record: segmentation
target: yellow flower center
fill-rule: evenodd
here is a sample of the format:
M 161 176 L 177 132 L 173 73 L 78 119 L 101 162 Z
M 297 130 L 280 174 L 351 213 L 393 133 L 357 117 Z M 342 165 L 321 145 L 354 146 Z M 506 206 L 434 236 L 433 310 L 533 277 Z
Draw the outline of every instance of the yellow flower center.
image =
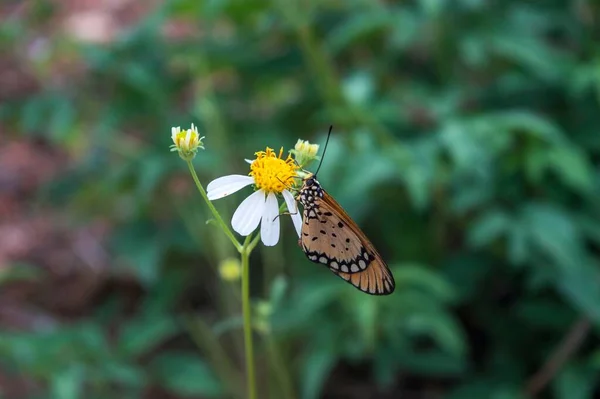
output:
M 267 147 L 265 151 L 255 152 L 256 158 L 251 165 L 251 171 L 249 175 L 253 177 L 257 188 L 265 191 L 280 194 L 284 189 L 288 189 L 294 183 L 292 179 L 297 176 L 298 167 L 293 158 L 289 154 L 286 160 L 282 159 L 283 151 L 281 147 L 278 157 L 271 148 Z
M 191 131 L 188 136 L 188 130 L 182 131 L 177 134 L 174 138 L 174 142 L 177 147 L 178 148 L 185 151 L 189 151 L 194 148 L 198 146 L 199 140 L 199 136 L 197 132 Z

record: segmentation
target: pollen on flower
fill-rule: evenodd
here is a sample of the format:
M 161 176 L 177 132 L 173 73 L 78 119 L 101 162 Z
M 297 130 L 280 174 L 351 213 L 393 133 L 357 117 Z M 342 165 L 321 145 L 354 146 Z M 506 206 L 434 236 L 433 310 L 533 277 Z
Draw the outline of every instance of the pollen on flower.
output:
M 278 157 L 272 148 L 267 147 L 265 151 L 255 152 L 256 158 L 251 164 L 251 169 L 250 176 L 254 177 L 255 186 L 260 189 L 266 192 L 271 192 L 279 194 L 290 187 L 293 183 L 292 179 L 297 176 L 298 166 L 292 157 L 288 155 L 285 161 L 282 157 L 283 153 L 283 148 L 281 148 Z

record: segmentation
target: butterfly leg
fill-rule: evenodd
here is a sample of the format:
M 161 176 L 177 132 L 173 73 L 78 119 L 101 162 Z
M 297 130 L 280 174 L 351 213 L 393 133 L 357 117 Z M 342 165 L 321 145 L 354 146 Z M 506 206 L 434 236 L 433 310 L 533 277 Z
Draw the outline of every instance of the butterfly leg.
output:
M 276 219 L 283 215 L 294 215 L 298 214 L 298 211 L 297 211 L 293 213 L 289 212 L 285 211 L 287 212 L 283 212 L 277 215 L 273 220 L 273 221 L 278 220 Z

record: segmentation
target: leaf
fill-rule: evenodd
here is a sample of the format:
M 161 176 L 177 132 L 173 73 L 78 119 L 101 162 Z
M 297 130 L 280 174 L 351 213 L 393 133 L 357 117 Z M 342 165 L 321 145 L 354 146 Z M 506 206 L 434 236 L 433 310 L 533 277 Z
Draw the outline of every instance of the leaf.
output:
M 439 312 L 434 313 L 416 313 L 406 317 L 404 323 L 408 332 L 415 334 L 422 334 L 431 337 L 444 352 L 461 359 L 466 353 L 466 340 L 463 332 L 458 323 L 450 316 L 445 313 Z
M 463 359 L 455 357 L 456 356 L 438 352 L 432 352 L 428 353 L 408 353 L 397 361 L 402 367 L 410 370 L 414 373 L 425 376 L 457 376 L 461 374 L 465 371 L 466 366 Z
M 52 377 L 51 391 L 52 393 L 50 397 L 64 399 L 75 399 L 85 397 L 82 396 L 84 377 L 84 369 L 80 366 L 73 366 L 63 370 L 58 370 Z
M 58 142 L 67 140 L 72 133 L 74 127 L 76 115 L 76 110 L 71 100 L 62 96 L 57 95 L 52 97 L 52 107 L 48 127 L 54 140 Z
M 352 74 L 345 79 L 342 85 L 342 89 L 347 100 L 351 103 L 357 105 L 367 103 L 372 97 L 374 89 L 373 77 L 368 73 L 364 71 L 359 71 Z
M 558 266 L 564 268 L 569 268 L 574 267 L 582 261 L 583 251 L 580 233 L 570 217 L 558 207 L 548 204 L 536 203 L 526 205 L 521 211 L 522 217 L 522 224 L 529 231 L 529 235 L 532 243 L 547 256 Z
M 202 359 L 195 355 L 177 352 L 168 352 L 160 355 L 152 361 L 151 367 L 157 379 L 163 387 L 174 394 L 189 397 L 201 395 L 207 397 L 218 397 L 222 395 L 223 391 L 220 383 L 208 366 Z
M 382 9 L 378 9 L 366 10 L 358 16 L 347 19 L 335 29 L 332 32 L 326 39 L 326 44 L 329 51 L 334 54 L 346 49 L 347 47 L 368 35 L 392 25 L 394 21 L 391 14 Z
M 440 274 L 436 273 L 421 265 L 407 263 L 409 264 L 400 264 L 392 268 L 397 288 L 403 290 L 409 288 L 418 288 L 423 291 L 428 295 L 443 302 L 449 302 L 454 300 L 457 296 L 455 288 L 446 280 Z
M 306 355 L 303 362 L 302 371 L 300 379 L 301 383 L 301 399 L 315 399 L 319 398 L 324 384 L 334 366 L 338 356 L 329 348 L 325 347 L 320 348 L 315 348 Z
M 594 173 L 591 165 L 586 158 L 586 155 L 578 148 L 571 146 L 559 146 L 547 152 L 551 167 L 554 171 L 563 181 L 566 185 L 577 191 L 584 193 L 590 192 L 593 187 L 594 181 Z
M 575 364 L 571 364 L 562 369 L 558 376 L 553 382 L 553 388 L 557 399 L 585 399 L 592 398 L 595 386 L 597 382 L 597 374 L 582 365 Z
M 163 254 L 164 248 L 163 244 L 158 234 L 159 228 L 149 221 L 143 221 L 122 227 L 114 234 L 112 239 L 115 250 L 125 258 L 127 267 L 131 268 L 142 282 L 148 285 L 155 282 L 158 277 L 159 269 L 159 262 Z
M 561 75 L 566 72 L 567 65 L 564 57 L 560 57 L 558 53 L 551 51 L 549 47 L 544 46 L 543 42 L 532 37 L 516 36 L 512 35 L 497 35 L 492 39 L 491 46 L 494 52 L 510 59 L 529 69 L 531 73 L 542 79 L 549 80 L 558 80 Z
M 489 156 L 486 148 L 488 143 L 484 140 L 482 140 L 462 123 L 457 121 L 452 121 L 445 124 L 439 135 L 440 141 L 448 151 L 451 158 L 457 169 L 465 169 L 473 172 L 472 165 L 476 164 L 485 169 Z
M 172 319 L 165 315 L 159 315 L 161 316 L 144 319 L 133 320 L 125 324 L 119 338 L 119 344 L 120 350 L 128 356 L 132 356 L 136 357 L 147 353 L 162 343 L 167 339 L 179 332 L 179 327 Z
M 424 209 L 429 205 L 430 199 L 430 194 L 435 177 L 436 169 L 436 160 L 439 150 L 437 143 L 425 141 L 408 147 L 408 159 L 404 159 L 406 153 L 398 154 L 403 157 L 398 160 L 403 171 L 401 176 L 404 180 L 410 197 L 415 207 L 420 210 Z
M 276 311 L 283 301 L 286 293 L 289 287 L 289 283 L 285 277 L 280 274 L 273 279 L 269 295 L 270 304 L 273 310 Z
M 480 218 L 476 220 L 470 228 L 468 234 L 468 240 L 470 244 L 475 247 L 482 247 L 491 243 L 507 233 L 511 227 L 512 219 L 504 212 L 497 209 L 492 209 L 483 214 Z
M 516 134 L 524 134 L 538 139 L 542 142 L 551 144 L 560 145 L 565 143 L 564 135 L 558 126 L 552 121 L 530 112 L 518 110 L 487 113 L 476 117 L 468 121 L 472 128 L 480 137 L 492 140 L 496 143 L 497 148 L 503 150 L 508 149 L 511 144 L 512 137 Z
M 109 361 L 98 366 L 94 371 L 94 379 L 101 379 L 103 383 L 112 383 L 131 388 L 136 388 L 138 389 L 143 388 L 147 381 L 147 376 L 141 367 L 134 365 L 118 361 Z
M 592 319 L 596 325 L 600 326 L 600 308 L 598 305 L 600 302 L 600 269 L 597 263 L 588 260 L 583 262 L 576 267 L 561 270 L 556 283 L 561 293 L 573 304 Z
M 513 265 L 521 265 L 526 262 L 530 253 L 529 245 L 530 241 L 529 231 L 523 225 L 520 221 L 515 221 L 510 228 L 508 239 L 508 258 Z

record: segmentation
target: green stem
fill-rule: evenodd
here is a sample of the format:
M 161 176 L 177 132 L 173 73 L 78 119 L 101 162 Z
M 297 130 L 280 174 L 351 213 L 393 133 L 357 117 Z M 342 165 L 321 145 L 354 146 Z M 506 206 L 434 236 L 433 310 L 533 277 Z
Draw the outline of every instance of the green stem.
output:
M 226 223 L 225 223 L 216 209 L 208 198 L 205 190 L 199 180 L 191 161 L 187 161 L 188 167 L 198 190 L 207 204 L 215 219 L 241 255 L 242 273 L 242 306 L 244 325 L 244 339 L 247 377 L 247 385 L 248 399 L 256 399 L 256 390 L 252 333 L 251 305 L 250 298 L 250 285 L 249 258 L 252 251 L 256 246 L 261 238 L 259 233 L 252 240 L 252 234 L 246 236 L 243 244 L 240 244 Z
M 259 234 L 251 242 L 251 235 L 248 235 L 245 240 L 241 251 L 242 275 L 242 304 L 244 327 L 245 354 L 247 377 L 247 385 L 248 399 L 256 399 L 255 373 L 254 366 L 254 359 L 252 335 L 251 309 L 250 296 L 250 284 L 249 261 L 250 253 L 256 244 Z
M 188 167 L 190 171 L 198 190 L 207 204 L 212 213 L 214 217 L 237 250 L 241 253 L 243 250 L 243 248 L 238 241 L 233 233 L 228 226 L 223 220 L 218 212 L 212 203 L 208 198 L 206 192 L 203 187 L 198 178 L 192 163 L 191 161 L 187 161 Z

